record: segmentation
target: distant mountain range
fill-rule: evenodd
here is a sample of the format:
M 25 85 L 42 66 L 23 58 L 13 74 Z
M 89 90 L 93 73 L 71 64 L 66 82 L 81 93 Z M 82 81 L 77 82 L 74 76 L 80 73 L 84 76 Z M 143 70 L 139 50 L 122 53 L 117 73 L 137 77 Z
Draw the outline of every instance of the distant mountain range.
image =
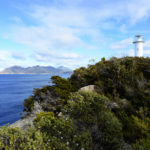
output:
M 0 72 L 0 74 L 55 74 L 68 73 L 72 73 L 72 70 L 66 67 L 62 66 L 61 66 L 57 68 L 50 66 L 37 66 L 29 67 L 25 68 L 20 66 L 13 66 L 8 68 L 7 68 Z

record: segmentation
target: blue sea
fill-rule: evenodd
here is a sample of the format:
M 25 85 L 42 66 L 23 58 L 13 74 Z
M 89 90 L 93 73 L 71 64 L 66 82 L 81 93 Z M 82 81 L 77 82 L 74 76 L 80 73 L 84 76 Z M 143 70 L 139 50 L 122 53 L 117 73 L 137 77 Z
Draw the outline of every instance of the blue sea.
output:
M 33 75 L 29 74 L 27 75 L 23 74 L 19 75 L 20 74 L 4 75 L 0 74 L 0 126 L 7 124 L 10 124 L 20 119 L 21 118 L 20 114 L 23 110 L 23 106 L 22 106 L 24 99 L 29 98 L 27 97 L 31 95 L 34 88 L 40 88 L 46 85 L 50 85 L 51 84 L 51 80 L 50 79 L 51 75 Z M 70 76 L 69 74 L 63 74 L 59 76 L 61 76 L 66 78 Z

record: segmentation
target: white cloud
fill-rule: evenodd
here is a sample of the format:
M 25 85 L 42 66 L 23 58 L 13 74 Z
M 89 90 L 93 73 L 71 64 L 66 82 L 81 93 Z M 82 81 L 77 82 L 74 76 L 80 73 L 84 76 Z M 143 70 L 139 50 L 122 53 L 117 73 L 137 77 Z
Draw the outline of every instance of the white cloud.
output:
M 80 56 L 75 53 L 70 53 L 58 52 L 53 51 L 49 52 L 37 52 L 34 56 L 37 60 L 42 61 L 49 61 L 53 58 L 54 59 L 64 60 L 62 59 L 71 60 L 81 58 Z
M 146 40 L 144 44 L 144 47 L 145 49 L 150 48 L 150 40 Z
M 20 17 L 16 16 L 12 17 L 11 16 L 10 20 L 15 22 L 18 23 L 23 23 L 22 19 Z
M 135 56 L 135 50 L 130 48 L 133 47 L 134 47 L 132 43 L 133 41 L 133 39 L 131 38 L 127 38 L 129 39 L 125 39 L 118 42 L 114 43 L 110 46 L 110 48 L 116 50 L 114 49 L 118 49 L 117 54 L 119 57 L 128 56 Z M 150 40 L 146 40 L 146 42 L 144 44 L 144 52 L 143 50 L 144 55 L 150 55 Z
M 21 53 L 17 53 L 16 51 L 4 50 L 0 50 L 0 71 L 7 67 L 9 67 L 14 65 L 29 66 L 27 65 L 31 62 L 27 62 L 29 61 L 29 59 L 25 61 L 24 57 L 23 59 L 24 55 L 23 52 L 21 57 Z M 30 64 L 31 66 L 34 62 Z
M 130 16 L 130 20 L 131 24 L 135 24 L 135 23 L 144 19 L 148 19 L 149 18 L 149 14 L 150 10 L 149 0 L 140 0 L 142 1 L 131 0 L 131 3 L 129 0 L 127 6 L 128 13 Z
M 21 51 L 17 52 L 19 51 L 14 51 L 13 53 L 12 51 L 11 57 L 13 57 L 15 59 L 25 60 L 26 59 L 26 55 L 20 52 Z
M 5 50 L 0 50 L 0 61 L 6 61 L 9 56 L 11 55 L 9 51 Z
M 134 49 L 128 49 L 130 50 L 126 50 L 122 51 L 122 50 L 117 51 L 117 53 L 118 57 L 122 57 L 131 56 L 131 57 L 136 55 L 135 54 Z
M 150 55 L 150 50 L 144 50 L 144 54 L 146 55 Z
M 122 40 L 118 42 L 111 44 L 110 47 L 112 49 L 128 49 L 128 47 L 132 44 L 133 40 L 132 38 L 128 38 L 123 40 Z
M 128 51 L 128 56 L 135 56 L 135 51 L 136 50 L 132 49 Z
M 61 49 L 65 48 L 72 49 L 70 48 L 82 47 L 86 48 L 90 45 L 82 39 L 82 36 L 88 36 L 95 41 L 100 41 L 102 38 L 102 34 L 101 30 L 106 29 L 115 28 L 114 22 L 110 22 L 111 19 L 114 19 L 119 22 L 125 20 L 132 24 L 137 22 L 148 15 L 150 8 L 149 4 L 147 6 L 148 0 L 138 1 L 133 0 L 127 1 L 123 1 L 109 2 L 107 5 L 103 3 L 95 0 L 91 2 L 98 5 L 86 7 L 82 5 L 85 0 L 77 0 L 76 2 L 70 1 L 72 2 L 64 1 L 60 2 L 59 0 L 55 1 L 54 5 L 42 6 L 36 5 L 26 12 L 29 18 L 29 16 L 38 23 L 38 26 L 24 26 L 13 28 L 14 32 L 12 38 L 19 43 L 26 44 L 33 47 L 37 44 L 36 48 L 40 46 L 39 48 L 44 47 L 43 49 L 48 48 L 56 49 L 61 48 Z M 120 26 L 120 30 L 125 30 L 126 24 Z M 62 3 L 62 8 L 57 4 Z
M 32 20 L 35 24 L 29 25 L 26 21 L 21 18 L 14 16 L 12 19 L 17 22 L 21 22 L 21 24 L 12 27 L 11 32 L 4 36 L 8 38 L 12 39 L 16 42 L 30 47 L 34 49 L 32 57 L 36 61 L 42 61 L 45 65 L 46 61 L 52 60 L 54 65 L 61 62 L 70 65 L 74 66 L 81 56 L 84 63 L 90 56 L 84 54 L 78 50 L 74 53 L 75 49 L 84 49 L 91 50 L 98 49 L 99 46 L 107 42 L 110 38 L 106 36 L 103 31 L 112 30 L 124 32 L 128 32 L 128 28 L 135 25 L 135 24 L 144 19 L 148 19 L 149 17 L 150 6 L 148 0 L 137 1 L 135 0 L 121 0 L 111 1 L 107 0 L 103 1 L 95 0 L 91 1 L 87 0 L 69 0 L 54 0 L 52 4 L 46 5 L 33 5 L 23 10 L 27 18 Z M 112 44 L 110 46 L 111 49 L 124 49 L 130 52 L 128 54 L 132 54 L 129 48 L 133 40 L 131 37 L 126 39 Z

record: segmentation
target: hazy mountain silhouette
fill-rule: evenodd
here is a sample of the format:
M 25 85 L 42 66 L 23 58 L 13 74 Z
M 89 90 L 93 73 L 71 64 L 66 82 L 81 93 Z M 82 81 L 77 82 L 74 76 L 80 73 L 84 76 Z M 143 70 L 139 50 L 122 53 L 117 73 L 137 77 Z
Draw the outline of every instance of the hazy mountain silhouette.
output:
M 29 67 L 25 68 L 20 66 L 14 66 L 7 68 L 0 72 L 0 74 L 52 74 L 67 73 L 71 73 L 72 71 L 72 70 L 66 67 L 62 66 L 61 66 L 57 68 L 50 66 L 40 66 L 36 65 L 38 66 Z

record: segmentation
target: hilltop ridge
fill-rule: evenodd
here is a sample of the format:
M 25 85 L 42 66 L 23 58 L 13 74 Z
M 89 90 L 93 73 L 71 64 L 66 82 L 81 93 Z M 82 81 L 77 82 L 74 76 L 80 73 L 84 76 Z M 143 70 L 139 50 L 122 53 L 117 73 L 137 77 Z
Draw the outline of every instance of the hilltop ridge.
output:
M 3 148 L 12 148 L 14 147 L 20 149 L 43 149 L 50 150 L 48 149 L 67 150 L 149 150 L 150 146 L 150 77 L 150 58 L 136 57 L 126 57 L 122 58 L 112 58 L 107 61 L 104 57 L 100 61 L 93 65 L 88 65 L 88 67 L 83 67 L 76 69 L 68 79 L 62 78 L 58 76 L 51 76 L 52 84 L 39 89 L 34 90 L 32 95 L 25 99 L 23 104 L 25 113 L 22 120 L 23 122 L 17 122 L 22 126 L 22 130 L 17 128 L 8 127 L 4 127 L 0 128 L 0 146 Z
M 42 66 L 36 65 L 38 66 L 29 67 L 23 68 L 25 67 L 18 66 L 14 66 L 7 68 L 0 72 L 0 74 L 56 74 L 67 73 L 71 73 L 72 71 L 72 70 L 66 67 L 62 66 L 56 68 L 51 66 Z

